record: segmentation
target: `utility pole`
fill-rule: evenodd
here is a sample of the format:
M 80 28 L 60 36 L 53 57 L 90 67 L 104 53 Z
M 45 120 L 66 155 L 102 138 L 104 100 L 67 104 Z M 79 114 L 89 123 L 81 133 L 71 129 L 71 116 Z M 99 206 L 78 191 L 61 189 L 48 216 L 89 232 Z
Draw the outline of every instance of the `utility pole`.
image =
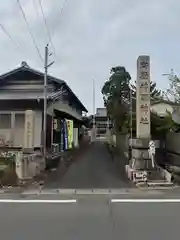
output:
M 93 139 L 94 141 L 96 136 L 96 132 L 95 117 L 95 82 L 93 78 Z
M 129 100 L 130 104 L 129 110 L 130 112 L 130 131 L 129 146 L 130 144 L 129 151 L 129 159 L 131 162 L 132 156 L 132 140 L 133 136 L 132 132 L 133 128 L 133 111 L 132 100 L 133 102 L 132 97 L 132 90 L 130 87 L 130 96 L 129 94 L 130 100 L 129 98 L 130 102 Z
M 133 133 L 132 135 L 133 127 L 133 113 L 132 98 L 132 90 L 130 87 L 130 136 L 131 140 L 133 136 L 132 137 Z
M 45 52 L 44 67 L 45 71 L 44 76 L 44 110 L 43 127 L 43 154 L 45 159 L 46 157 L 46 138 L 48 137 L 46 137 L 47 121 L 47 76 L 48 68 L 55 62 L 50 62 L 52 63 L 48 64 L 48 57 L 52 55 L 50 53 L 49 55 L 48 43 L 45 48 Z
M 93 79 L 93 127 L 95 127 L 95 83 Z

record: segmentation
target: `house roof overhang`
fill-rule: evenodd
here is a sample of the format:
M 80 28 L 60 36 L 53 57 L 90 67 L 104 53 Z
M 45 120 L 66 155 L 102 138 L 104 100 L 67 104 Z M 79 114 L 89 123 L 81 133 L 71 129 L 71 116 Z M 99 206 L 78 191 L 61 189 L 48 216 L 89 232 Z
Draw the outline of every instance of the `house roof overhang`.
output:
M 76 102 L 81 110 L 85 112 L 89 112 L 88 111 L 82 103 L 71 89 L 65 81 L 54 77 L 50 75 L 48 75 L 47 78 L 48 83 L 54 83 L 58 85 L 62 90 L 57 92 L 55 93 L 57 94 L 52 94 L 49 96 L 47 96 L 51 99 L 56 98 L 61 95 L 62 91 L 67 91 L 71 96 L 73 100 L 74 101 Z M 12 76 L 19 73 L 25 72 L 34 74 L 42 78 L 44 78 L 44 73 L 41 72 L 32 68 L 31 68 L 26 64 L 22 64 L 21 67 L 19 67 L 6 73 L 1 75 L 0 78 L 0 84 L 3 84 L 8 79 Z M 33 99 L 37 99 L 36 95 Z M 43 96 L 39 96 L 37 97 L 43 98 Z

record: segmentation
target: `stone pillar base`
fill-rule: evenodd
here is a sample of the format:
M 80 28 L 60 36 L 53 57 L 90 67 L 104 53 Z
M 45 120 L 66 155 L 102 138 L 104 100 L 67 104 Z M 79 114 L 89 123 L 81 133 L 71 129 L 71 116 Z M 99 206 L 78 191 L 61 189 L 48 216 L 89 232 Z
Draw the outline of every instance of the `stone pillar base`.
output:
M 135 169 L 133 169 L 130 165 L 126 165 L 125 168 L 126 173 L 129 180 L 133 181 L 135 183 L 143 182 L 147 182 L 148 178 L 148 174 L 147 171 L 144 170 L 142 171 Z

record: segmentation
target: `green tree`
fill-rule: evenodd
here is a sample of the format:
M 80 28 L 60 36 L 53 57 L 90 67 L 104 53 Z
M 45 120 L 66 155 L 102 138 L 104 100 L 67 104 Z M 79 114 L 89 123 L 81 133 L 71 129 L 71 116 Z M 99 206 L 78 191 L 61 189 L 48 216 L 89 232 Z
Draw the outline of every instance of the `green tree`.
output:
M 166 75 L 168 75 L 169 85 L 169 87 L 165 93 L 164 93 L 167 99 L 170 100 L 171 100 L 177 103 L 180 103 L 180 78 L 175 74 L 173 69 L 171 69 L 171 73 Z
M 156 135 L 157 133 L 157 135 L 165 137 L 166 133 L 170 131 L 175 131 L 180 127 L 175 123 L 173 122 L 171 113 L 167 113 L 167 116 L 166 116 L 162 118 L 157 115 L 158 114 L 152 113 L 151 114 L 151 134 Z
M 180 126 L 177 124 L 173 122 L 172 117 L 170 113 L 166 114 L 168 115 L 162 118 L 160 117 L 156 114 L 152 112 L 151 113 L 151 134 L 154 136 L 160 136 L 165 137 L 166 133 L 170 131 L 176 131 L 180 129 Z M 126 121 L 125 120 L 122 128 L 124 133 L 130 132 L 130 122 L 132 125 L 132 131 L 135 136 L 136 130 L 136 115 L 135 111 L 132 115 L 132 121 L 131 118 L 128 114 Z
M 111 119 L 116 132 L 118 132 L 122 130 L 122 125 L 123 123 L 126 119 L 126 115 L 128 111 L 128 104 L 130 93 L 130 82 L 131 78 L 130 74 L 126 71 L 125 67 L 119 66 L 115 67 L 113 67 L 110 72 L 110 75 L 109 80 L 107 80 L 102 88 L 102 92 L 104 101 L 104 105 L 106 106 L 108 115 Z
M 156 83 L 151 81 L 150 84 L 150 92 L 151 100 L 155 100 L 160 99 L 162 98 L 162 94 L 161 90 L 158 90 L 156 86 Z M 136 87 L 135 85 L 131 85 L 132 94 L 135 98 L 136 94 Z
M 168 114 L 166 117 L 162 118 L 152 112 L 151 113 L 151 133 L 154 135 L 162 135 L 166 133 L 171 129 L 171 130 L 175 130 L 176 128 L 176 127 L 173 121 L 171 115 Z M 126 132 L 130 131 L 130 123 L 132 123 L 132 130 L 134 134 L 136 131 L 136 90 L 136 86 L 135 85 L 131 85 L 132 97 L 133 95 L 132 104 L 133 108 L 132 121 L 130 117 L 131 116 L 127 116 L 126 122 L 125 120 L 123 126 L 124 132 Z M 151 82 L 150 85 L 150 91 L 151 101 L 162 99 L 164 99 L 164 97 L 161 91 L 156 88 L 156 83 Z

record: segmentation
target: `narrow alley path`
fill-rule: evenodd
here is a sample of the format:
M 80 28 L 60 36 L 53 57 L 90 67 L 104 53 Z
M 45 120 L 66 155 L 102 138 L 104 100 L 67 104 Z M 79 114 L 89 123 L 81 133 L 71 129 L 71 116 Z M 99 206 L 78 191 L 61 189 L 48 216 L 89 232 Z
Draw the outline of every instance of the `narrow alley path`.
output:
M 82 188 L 86 189 L 101 188 L 125 188 L 129 186 L 129 183 L 124 173 L 124 165 L 122 164 L 121 170 L 113 160 L 108 150 L 106 144 L 99 142 L 92 145 L 70 166 L 68 170 L 63 177 L 59 178 L 57 176 L 55 181 L 45 184 L 45 188 L 66 188 L 75 189 Z

